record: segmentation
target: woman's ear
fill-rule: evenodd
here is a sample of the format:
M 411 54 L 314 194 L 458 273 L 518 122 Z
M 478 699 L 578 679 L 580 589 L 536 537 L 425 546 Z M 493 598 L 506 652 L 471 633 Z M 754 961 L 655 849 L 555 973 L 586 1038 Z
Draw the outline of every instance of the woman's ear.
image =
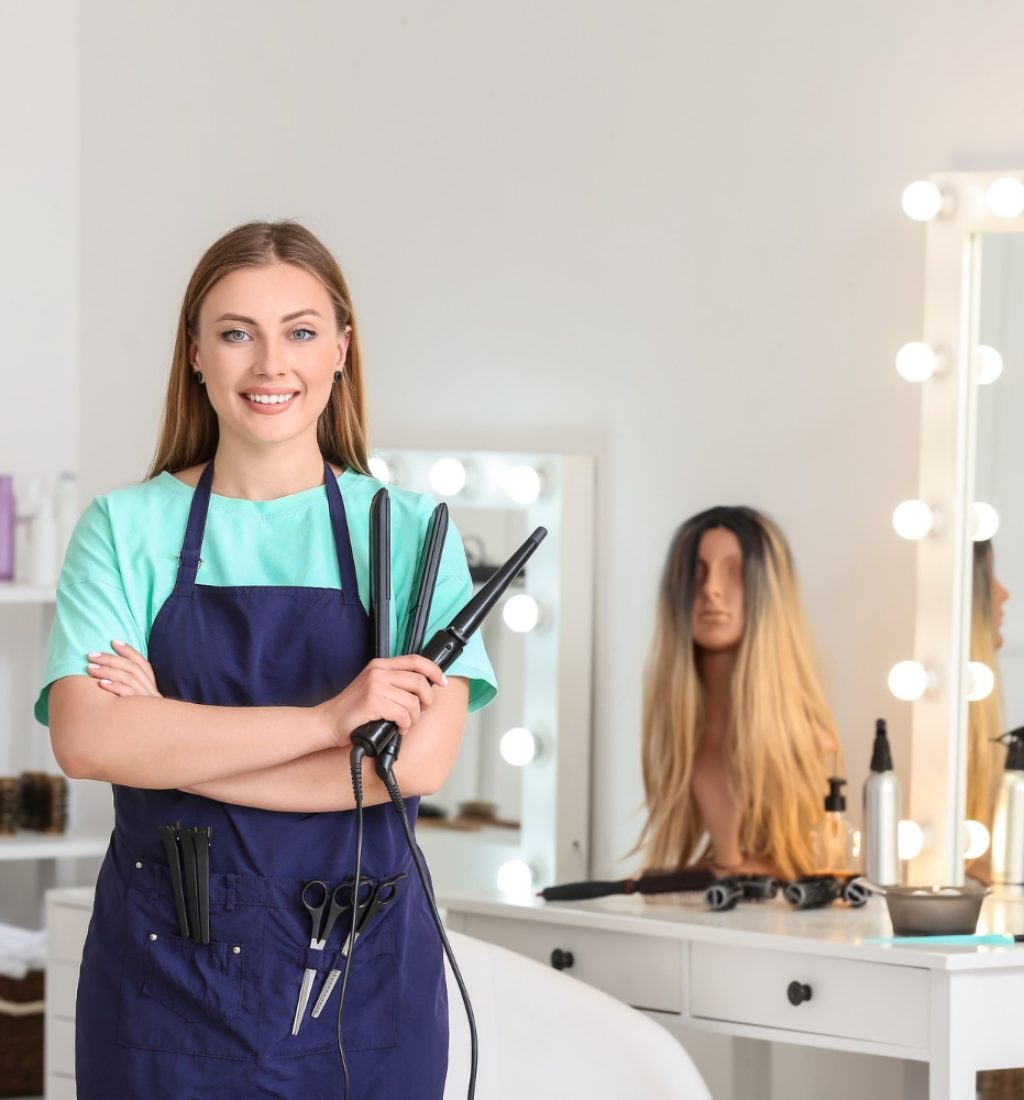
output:
M 344 367 L 348 349 L 351 340 L 352 326 L 345 326 L 338 344 L 339 354 L 336 366 L 340 368 Z

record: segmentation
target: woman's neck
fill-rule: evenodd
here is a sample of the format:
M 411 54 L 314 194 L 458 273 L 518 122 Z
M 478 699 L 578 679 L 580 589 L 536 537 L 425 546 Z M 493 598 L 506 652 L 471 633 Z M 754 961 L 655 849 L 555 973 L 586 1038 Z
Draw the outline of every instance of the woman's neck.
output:
M 222 436 L 216 450 L 213 492 L 223 496 L 255 501 L 272 500 L 322 485 L 324 480 L 324 459 L 315 440 L 304 436 L 275 445 L 252 447 L 230 436 Z
M 695 654 L 698 674 L 703 687 L 704 732 L 711 737 L 724 736 L 729 727 L 731 718 L 731 683 L 737 659 L 736 649 L 713 651 L 698 649 Z

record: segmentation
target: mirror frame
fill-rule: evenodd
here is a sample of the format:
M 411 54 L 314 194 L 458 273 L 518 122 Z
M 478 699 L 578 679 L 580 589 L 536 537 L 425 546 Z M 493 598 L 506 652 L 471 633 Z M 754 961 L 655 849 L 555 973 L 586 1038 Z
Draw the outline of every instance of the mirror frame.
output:
M 436 450 L 382 446 L 373 447 L 373 455 L 391 465 L 395 484 L 447 502 L 451 507 L 517 509 L 525 512 L 527 530 L 544 525 L 547 536 L 527 567 L 527 590 L 542 606 L 542 622 L 528 634 L 525 657 L 526 693 L 522 723 L 540 738 L 542 750 L 523 770 L 519 857 L 532 867 L 535 883 L 547 884 L 588 878 L 590 873 L 590 827 L 589 808 L 593 659 L 595 462 L 590 455 L 504 451 Z M 516 503 L 503 489 L 503 476 L 514 466 L 532 466 L 542 474 L 541 493 L 533 503 Z M 429 474 L 434 461 L 455 456 L 467 467 L 467 484 L 457 495 L 444 496 L 431 487 Z
M 926 225 L 925 293 L 922 340 L 940 354 L 940 369 L 922 385 L 918 497 L 932 508 L 938 519 L 934 530 L 917 544 L 915 657 L 932 675 L 929 689 L 913 705 L 908 815 L 924 829 L 926 846 L 912 864 L 913 881 L 962 885 L 964 877 L 962 831 L 965 814 L 968 719 L 968 667 L 970 638 L 972 543 L 968 526 L 974 487 L 977 401 L 972 366 L 972 344 L 976 334 L 982 234 L 1024 232 L 1024 217 L 1005 219 L 990 212 L 984 196 L 991 183 L 1006 176 L 1024 179 L 1024 170 L 934 174 L 929 177 L 943 195 L 943 210 Z

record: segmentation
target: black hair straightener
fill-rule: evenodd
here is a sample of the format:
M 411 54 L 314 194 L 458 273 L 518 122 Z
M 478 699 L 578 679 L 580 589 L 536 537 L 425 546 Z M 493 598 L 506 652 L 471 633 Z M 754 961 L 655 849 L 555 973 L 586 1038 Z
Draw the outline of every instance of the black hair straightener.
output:
M 374 633 L 374 655 L 378 658 L 390 657 L 391 560 L 391 541 L 390 498 L 386 489 L 382 488 L 375 495 L 371 503 L 370 526 L 371 611 Z
M 434 508 L 417 565 L 415 596 L 409 610 L 406 635 L 402 653 L 407 654 L 416 653 L 422 645 L 428 622 L 449 521 L 448 505 L 443 503 Z M 380 778 L 387 783 L 400 750 L 402 738 L 398 733 L 385 747 L 376 758 L 375 770 Z

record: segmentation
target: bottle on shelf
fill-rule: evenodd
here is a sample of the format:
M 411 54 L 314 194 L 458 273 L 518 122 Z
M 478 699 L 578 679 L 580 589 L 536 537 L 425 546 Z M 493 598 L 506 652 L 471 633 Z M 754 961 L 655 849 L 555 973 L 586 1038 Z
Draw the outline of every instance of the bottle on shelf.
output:
M 51 586 L 56 582 L 58 569 L 57 522 L 54 499 L 51 495 L 43 493 L 40 498 L 39 505 L 31 524 L 30 545 L 30 567 L 29 582 L 36 585 Z
M 20 583 L 30 583 L 32 569 L 31 558 L 31 526 L 38 508 L 40 493 L 40 484 L 38 478 L 32 477 L 23 479 L 19 477 L 16 495 L 15 573 L 14 579 Z
M 815 829 L 812 839 L 812 851 L 816 872 L 820 874 L 844 874 L 858 869 L 860 841 L 859 834 L 845 815 L 847 802 L 841 788 L 847 783 L 845 779 L 831 776 L 828 780 L 830 790 L 824 801 L 824 816 Z
M 863 793 L 863 819 L 866 878 L 881 886 L 899 885 L 900 880 L 900 865 L 898 857 L 898 826 L 900 815 L 901 793 L 900 783 L 894 772 L 885 719 L 878 719 L 869 775 L 865 783 Z
M 13 581 L 15 576 L 15 554 L 16 506 L 12 475 L 0 475 L 0 581 Z
M 79 518 L 80 512 L 78 479 L 73 472 L 63 471 L 57 481 L 55 491 L 55 507 L 57 519 L 57 573 L 62 565 L 73 530 Z

